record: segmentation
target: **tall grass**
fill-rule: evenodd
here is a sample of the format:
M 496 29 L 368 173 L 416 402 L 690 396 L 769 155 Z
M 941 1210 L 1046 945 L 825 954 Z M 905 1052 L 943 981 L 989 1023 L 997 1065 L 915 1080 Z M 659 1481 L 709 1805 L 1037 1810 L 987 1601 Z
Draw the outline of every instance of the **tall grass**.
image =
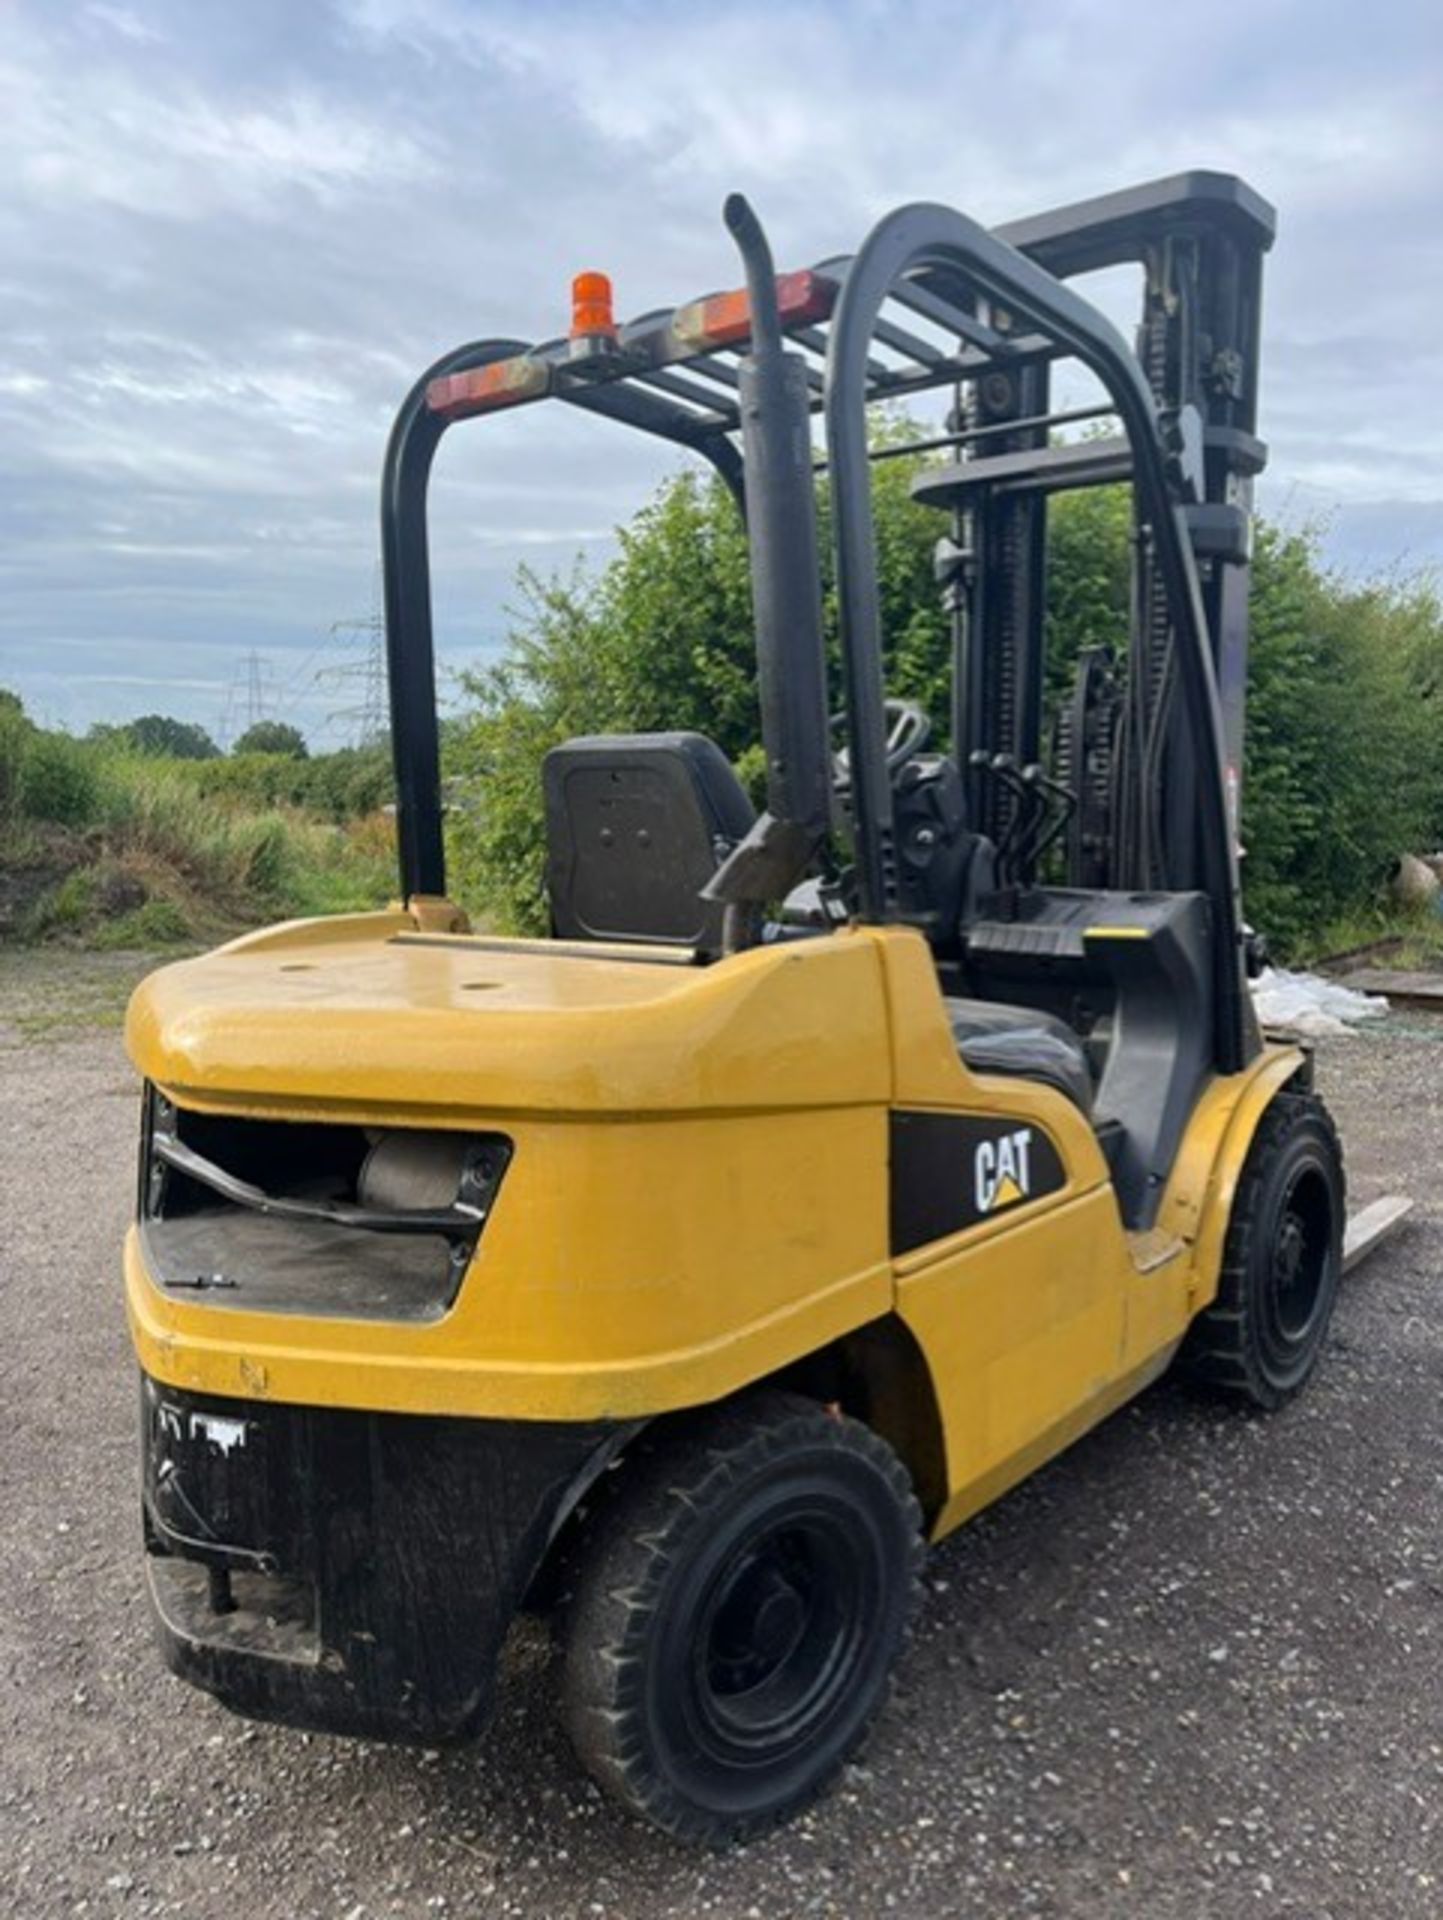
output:
M 383 813 L 342 821 L 286 804 L 256 806 L 248 788 L 202 790 L 187 764 L 149 759 L 32 726 L 12 703 L 0 702 L 0 938 L 61 937 L 103 946 L 208 939 L 274 918 L 381 905 L 393 890 L 393 824 Z

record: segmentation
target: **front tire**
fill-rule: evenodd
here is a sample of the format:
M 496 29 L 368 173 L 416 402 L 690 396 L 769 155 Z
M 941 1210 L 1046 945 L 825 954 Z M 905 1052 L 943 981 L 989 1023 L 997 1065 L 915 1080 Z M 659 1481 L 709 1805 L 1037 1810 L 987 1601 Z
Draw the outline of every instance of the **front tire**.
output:
M 787 1817 L 824 1789 L 859 1743 L 880 1706 L 917 1597 L 922 1517 L 905 1470 L 887 1444 L 861 1424 L 792 1394 L 766 1392 L 748 1396 L 697 1421 L 689 1432 L 623 1468 L 623 1483 L 586 1552 L 565 1635 L 562 1713 L 579 1759 L 633 1813 L 685 1840 L 715 1845 L 749 1836 Z
M 1335 1126 L 1322 1101 L 1310 1093 L 1285 1090 L 1274 1098 L 1256 1131 L 1237 1189 L 1227 1234 L 1217 1297 L 1191 1324 L 1178 1364 L 1193 1380 L 1274 1411 L 1301 1388 L 1313 1372 L 1324 1346 L 1340 1279 L 1346 1191 L 1341 1151 Z

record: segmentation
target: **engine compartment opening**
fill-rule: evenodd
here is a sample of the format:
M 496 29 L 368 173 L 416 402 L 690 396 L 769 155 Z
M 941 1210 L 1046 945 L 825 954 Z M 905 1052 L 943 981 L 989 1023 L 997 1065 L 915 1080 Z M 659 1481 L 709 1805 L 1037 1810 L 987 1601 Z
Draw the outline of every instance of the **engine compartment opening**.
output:
M 389 1320 L 431 1320 L 445 1313 L 456 1297 L 510 1160 L 511 1142 L 501 1135 L 218 1116 L 179 1108 L 157 1090 L 149 1089 L 143 1133 L 139 1216 L 144 1253 L 156 1284 L 168 1291 L 204 1295 L 207 1305 L 257 1311 Z

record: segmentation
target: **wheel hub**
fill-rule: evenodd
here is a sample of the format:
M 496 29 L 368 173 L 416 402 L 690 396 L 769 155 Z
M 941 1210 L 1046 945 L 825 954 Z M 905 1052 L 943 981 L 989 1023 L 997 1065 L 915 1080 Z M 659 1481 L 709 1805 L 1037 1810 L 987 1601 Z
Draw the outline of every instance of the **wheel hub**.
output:
M 1296 1281 L 1304 1249 L 1304 1237 L 1301 1224 L 1295 1215 L 1289 1213 L 1280 1232 L 1275 1261 L 1275 1270 L 1280 1286 L 1286 1289 Z
M 1292 1174 L 1285 1187 L 1271 1233 L 1271 1250 L 1264 1273 L 1259 1332 L 1264 1361 L 1284 1376 L 1306 1352 L 1315 1330 L 1320 1300 L 1324 1299 L 1331 1254 L 1333 1209 L 1329 1189 L 1316 1167 L 1307 1164 Z
M 709 1663 L 712 1683 L 719 1694 L 735 1694 L 761 1684 L 785 1664 L 798 1647 L 808 1625 L 808 1600 L 795 1577 L 767 1558 L 749 1560 L 728 1582 L 719 1604 L 713 1629 Z

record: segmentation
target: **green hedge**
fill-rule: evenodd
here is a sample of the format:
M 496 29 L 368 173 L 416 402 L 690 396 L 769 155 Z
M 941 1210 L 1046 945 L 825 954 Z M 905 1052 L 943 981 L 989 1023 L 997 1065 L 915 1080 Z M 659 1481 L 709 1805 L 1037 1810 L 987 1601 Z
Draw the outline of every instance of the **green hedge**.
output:
M 293 807 L 304 808 L 338 821 L 373 812 L 391 800 L 393 785 L 388 746 L 342 750 L 306 759 L 278 753 L 247 753 L 209 760 L 185 762 L 181 770 L 199 794 L 252 808 Z

